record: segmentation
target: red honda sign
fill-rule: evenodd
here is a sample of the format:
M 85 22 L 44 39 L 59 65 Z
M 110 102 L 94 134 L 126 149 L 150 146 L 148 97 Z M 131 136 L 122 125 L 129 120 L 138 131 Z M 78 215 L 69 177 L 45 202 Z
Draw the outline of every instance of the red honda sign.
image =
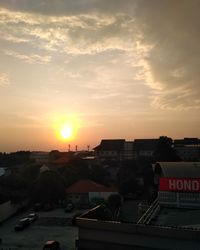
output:
M 159 189 L 161 191 L 170 191 L 187 192 L 200 192 L 200 179 L 198 178 L 160 178 L 160 182 Z

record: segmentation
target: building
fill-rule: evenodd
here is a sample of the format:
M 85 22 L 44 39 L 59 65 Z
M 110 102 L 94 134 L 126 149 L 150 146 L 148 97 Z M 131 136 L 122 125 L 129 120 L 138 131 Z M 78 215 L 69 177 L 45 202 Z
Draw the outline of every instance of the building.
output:
M 175 139 L 174 142 L 174 146 L 200 146 L 200 139 L 196 138 L 185 138 L 183 139 Z
M 32 153 L 31 151 L 30 159 L 36 162 L 36 163 L 43 164 L 47 164 L 49 160 L 49 152 L 39 151 L 33 151 Z
M 144 213 L 139 219 L 137 223 L 131 223 L 103 221 L 89 219 L 84 215 L 79 218 L 77 223 L 79 227 L 79 234 L 77 244 L 79 250 L 106 249 L 117 250 L 115 249 L 124 250 L 136 249 L 153 250 L 183 250 L 200 249 L 200 166 L 200 162 L 195 162 L 191 163 L 187 162 L 158 162 L 154 168 L 155 172 L 159 177 L 159 190 L 158 197 Z
M 134 158 L 134 142 L 132 141 L 125 141 L 124 146 L 124 151 L 123 156 L 124 160 L 133 160 Z
M 86 206 L 90 204 L 91 203 L 95 203 L 99 200 L 100 201 L 106 200 L 110 195 L 110 194 L 117 193 L 117 189 L 115 188 L 110 188 L 90 180 L 81 180 L 76 182 L 66 189 L 67 199 L 69 201 L 76 205 L 80 205 L 81 206 L 86 205 Z
M 125 141 L 124 139 L 103 139 L 99 145 L 94 148 L 95 154 L 95 156 L 101 160 L 123 160 L 124 153 L 124 149 Z
M 155 165 L 155 170 L 159 176 L 159 190 L 158 195 L 159 205 L 166 206 L 178 208 L 196 208 L 200 209 L 200 162 L 160 162 Z
M 144 158 L 152 158 L 156 149 L 159 139 L 136 139 L 135 138 L 133 148 L 134 146 L 134 151 L 135 159 Z
M 196 138 L 183 138 L 185 139 L 180 139 L 174 140 L 174 149 L 176 153 L 180 158 L 181 160 L 186 161 L 200 161 L 200 139 Z

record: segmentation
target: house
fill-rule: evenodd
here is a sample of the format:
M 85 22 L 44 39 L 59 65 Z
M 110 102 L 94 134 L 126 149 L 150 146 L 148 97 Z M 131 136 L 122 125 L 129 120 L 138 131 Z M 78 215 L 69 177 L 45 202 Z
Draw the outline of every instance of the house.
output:
M 125 139 L 102 139 L 100 145 L 99 145 L 94 148 L 95 154 L 95 156 L 101 160 L 118 160 L 118 161 L 122 160 L 124 155 L 124 151 Z
M 111 195 L 109 194 L 117 193 L 117 189 L 115 188 L 110 188 L 90 180 L 81 180 L 76 182 L 66 189 L 67 199 L 69 201 L 76 205 L 81 206 L 88 205 L 93 202 L 96 203 L 97 200 L 105 200 Z

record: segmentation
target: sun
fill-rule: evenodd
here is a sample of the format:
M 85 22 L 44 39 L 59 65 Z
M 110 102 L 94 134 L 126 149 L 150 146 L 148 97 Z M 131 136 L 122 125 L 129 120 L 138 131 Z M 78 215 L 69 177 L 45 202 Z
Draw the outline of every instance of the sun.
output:
M 81 122 L 79 118 L 78 118 L 74 115 L 52 115 L 53 118 L 51 118 L 52 120 L 52 124 L 56 138 L 60 141 L 64 142 L 65 143 L 66 141 L 70 142 L 75 140 L 76 138 L 77 140 L 78 131 L 80 127 Z
M 73 133 L 73 131 L 72 127 L 68 126 L 65 126 L 61 128 L 60 133 L 63 139 L 67 139 L 71 138 L 71 137 Z

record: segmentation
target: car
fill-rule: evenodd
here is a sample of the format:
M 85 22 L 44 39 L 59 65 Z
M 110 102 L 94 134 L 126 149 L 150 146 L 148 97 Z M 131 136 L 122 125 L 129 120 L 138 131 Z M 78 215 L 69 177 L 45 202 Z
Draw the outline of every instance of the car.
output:
M 14 231 L 20 231 L 24 229 L 30 225 L 30 221 L 28 217 L 22 219 L 16 224 L 14 229 L 16 230 Z
M 30 222 L 33 222 L 38 219 L 38 215 L 35 213 L 30 213 L 28 216 Z
M 65 208 L 65 212 L 71 212 L 74 208 L 73 204 L 72 203 L 68 203 Z
M 57 241 L 53 240 L 48 240 L 43 247 L 43 250 L 61 250 L 60 245 L 61 244 Z

